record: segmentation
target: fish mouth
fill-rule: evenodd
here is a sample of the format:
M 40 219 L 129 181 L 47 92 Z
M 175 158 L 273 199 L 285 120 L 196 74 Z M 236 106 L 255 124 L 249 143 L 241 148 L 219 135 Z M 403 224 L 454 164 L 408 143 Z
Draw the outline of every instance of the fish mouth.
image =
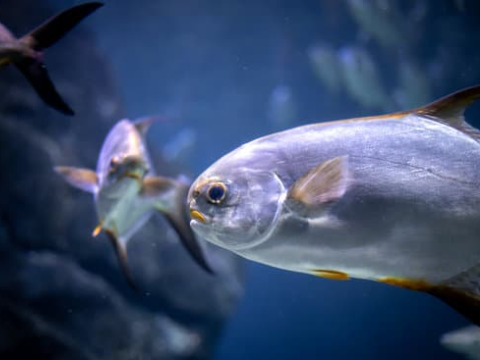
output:
M 192 208 L 190 208 L 190 217 L 194 220 L 196 220 L 204 224 L 208 223 L 207 222 L 207 218 L 204 214 L 197 210 Z
M 143 181 L 143 177 L 139 174 L 135 172 L 125 172 L 121 177 L 121 179 L 125 179 L 126 178 L 135 180 L 141 187 Z

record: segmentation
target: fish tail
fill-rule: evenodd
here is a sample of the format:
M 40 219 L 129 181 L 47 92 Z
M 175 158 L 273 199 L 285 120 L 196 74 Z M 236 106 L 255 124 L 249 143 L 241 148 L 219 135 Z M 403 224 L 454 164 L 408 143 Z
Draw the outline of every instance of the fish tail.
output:
M 26 35 L 22 37 L 19 41 L 30 46 L 34 55 L 27 55 L 19 57 L 14 63 L 27 79 L 44 102 L 53 108 L 67 115 L 74 115 L 74 111 L 70 108 L 58 93 L 50 78 L 46 68 L 41 59 L 39 52 L 49 47 L 59 40 L 82 20 L 104 4 L 97 2 L 91 2 L 72 7 L 56 15 Z
M 433 295 L 442 300 L 475 324 L 480 326 L 480 264 L 479 264 L 465 271 L 438 285 L 431 288 L 428 292 Z
M 40 51 L 49 47 L 59 40 L 85 18 L 104 4 L 97 2 L 90 2 L 71 7 L 63 11 L 47 20 L 41 25 L 23 37 L 22 40 L 30 44 L 34 50 Z

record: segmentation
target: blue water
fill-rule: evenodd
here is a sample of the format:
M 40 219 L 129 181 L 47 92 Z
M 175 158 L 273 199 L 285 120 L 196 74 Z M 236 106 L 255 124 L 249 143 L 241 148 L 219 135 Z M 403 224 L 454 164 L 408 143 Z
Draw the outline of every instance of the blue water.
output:
M 196 175 L 225 153 L 245 142 L 275 130 L 267 120 L 267 105 L 272 88 L 284 82 L 291 87 L 296 100 L 297 118 L 295 125 L 317 121 L 378 113 L 382 111 L 363 108 L 344 93 L 330 94 L 313 74 L 306 56 L 306 48 L 319 40 L 337 47 L 358 43 L 371 50 L 387 89 L 393 86 L 400 59 L 416 61 L 424 72 L 432 67 L 440 72 L 439 78 L 430 77 L 432 99 L 479 81 L 478 20 L 479 4 L 465 0 L 466 12 L 456 8 L 453 1 L 426 1 L 427 17 L 421 24 L 421 31 L 406 42 L 417 42 L 414 52 L 403 48 L 392 50 L 381 49 L 370 40 L 363 42 L 361 31 L 340 1 L 230 1 L 184 0 L 146 1 L 110 0 L 100 15 L 91 20 L 101 46 L 109 56 L 130 117 L 161 113 L 171 117 L 173 122 L 154 128 L 149 141 L 159 148 L 183 128 L 190 127 L 198 134 L 195 154 L 189 161 L 191 175 Z M 339 282 L 291 273 L 248 262 L 245 294 L 223 332 L 215 360 L 274 359 L 461 359 L 439 346 L 439 335 L 468 324 L 466 320 L 438 300 L 423 294 L 364 281 Z M 475 120 L 475 110 L 468 115 Z

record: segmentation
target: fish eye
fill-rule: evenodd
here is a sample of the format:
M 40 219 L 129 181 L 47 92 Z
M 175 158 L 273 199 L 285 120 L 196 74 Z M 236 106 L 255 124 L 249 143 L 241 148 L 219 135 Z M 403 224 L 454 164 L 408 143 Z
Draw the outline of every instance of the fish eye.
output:
M 122 159 L 120 156 L 115 156 L 111 158 L 110 163 L 110 168 L 115 168 L 121 163 Z
M 226 185 L 220 182 L 216 182 L 212 184 L 211 184 L 208 189 L 206 194 L 208 202 L 212 203 L 213 204 L 220 204 L 225 198 L 227 193 L 227 189 Z

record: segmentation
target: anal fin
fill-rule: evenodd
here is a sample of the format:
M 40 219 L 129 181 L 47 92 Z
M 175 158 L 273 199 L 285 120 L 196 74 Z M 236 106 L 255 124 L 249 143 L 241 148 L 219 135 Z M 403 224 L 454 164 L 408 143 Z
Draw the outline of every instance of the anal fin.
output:
M 459 274 L 439 285 L 432 288 L 429 293 L 439 298 L 480 327 L 480 264 L 479 264 Z
M 128 266 L 128 262 L 127 253 L 125 248 L 116 234 L 112 230 L 106 229 L 104 231 L 107 236 L 112 244 L 117 255 L 118 260 L 120 268 L 125 277 L 128 284 L 133 290 L 138 291 L 138 288 L 134 281 Z
M 440 299 L 478 326 L 480 326 L 480 265 L 458 275 L 446 281 L 439 284 L 431 284 L 423 280 L 391 277 L 379 279 L 377 281 L 391 285 L 400 287 L 415 291 L 419 291 L 427 293 Z
M 473 323 L 480 327 L 480 298 L 474 294 L 460 290 L 450 286 L 438 286 L 431 289 L 429 293 L 440 299 L 453 308 L 458 312 L 464 316 Z
M 344 272 L 332 270 L 320 269 L 314 269 L 313 271 L 312 269 L 312 274 L 316 276 L 334 280 L 349 280 L 350 278 L 348 274 Z

